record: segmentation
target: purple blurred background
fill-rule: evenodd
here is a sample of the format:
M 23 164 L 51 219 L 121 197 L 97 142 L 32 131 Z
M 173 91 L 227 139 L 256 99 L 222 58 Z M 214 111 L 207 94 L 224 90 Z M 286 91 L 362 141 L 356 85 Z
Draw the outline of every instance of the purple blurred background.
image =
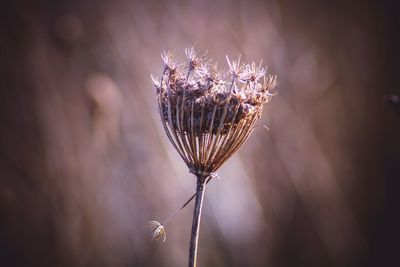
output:
M 164 220 L 194 192 L 195 180 L 169 142 L 163 131 L 157 110 L 150 74 L 160 76 L 162 69 L 161 51 L 172 50 L 184 61 L 184 48 L 192 44 L 200 51 L 206 51 L 226 69 L 225 54 L 233 58 L 240 54 L 248 61 L 264 60 L 271 72 L 279 77 L 278 94 L 266 107 L 259 124 L 268 126 L 272 130 L 256 129 L 242 149 L 220 169 L 221 180 L 214 180 L 207 186 L 199 248 L 199 266 L 394 266 L 398 264 L 398 218 L 400 155 L 400 96 L 398 72 L 399 22 L 394 6 L 387 1 L 244 1 L 151 1 L 42 1 L 1 3 L 0 60 L 0 266 L 186 266 L 192 213 L 191 204 L 167 226 L 167 243 L 154 242 L 145 227 L 147 220 Z

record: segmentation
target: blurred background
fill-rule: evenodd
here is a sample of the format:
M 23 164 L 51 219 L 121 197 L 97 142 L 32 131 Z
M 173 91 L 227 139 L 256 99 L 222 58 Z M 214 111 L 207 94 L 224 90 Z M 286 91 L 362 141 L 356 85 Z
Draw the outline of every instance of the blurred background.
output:
M 184 60 L 184 48 L 194 44 L 198 51 L 205 51 L 226 69 L 225 54 L 233 58 L 240 54 L 248 61 L 264 60 L 271 74 L 279 76 L 278 94 L 267 105 L 259 124 L 268 126 L 270 132 L 259 126 L 240 151 L 220 169 L 221 179 L 214 180 L 207 186 L 199 245 L 199 266 L 394 266 L 398 265 L 398 218 L 400 155 L 400 96 L 398 72 L 399 22 L 395 6 L 388 1 L 248 1 L 244 0 L 226 1 L 130 1 L 126 0 L 106 1 L 37 1 L 1 3 L 0 13 L 0 266 L 186 266 L 193 205 L 189 206 L 167 226 L 167 243 L 154 242 L 145 227 L 147 220 L 164 220 L 195 191 L 195 180 L 169 142 L 163 131 L 158 113 L 150 74 L 161 76 L 163 64 L 159 54 L 165 50 L 174 50 L 180 60 Z

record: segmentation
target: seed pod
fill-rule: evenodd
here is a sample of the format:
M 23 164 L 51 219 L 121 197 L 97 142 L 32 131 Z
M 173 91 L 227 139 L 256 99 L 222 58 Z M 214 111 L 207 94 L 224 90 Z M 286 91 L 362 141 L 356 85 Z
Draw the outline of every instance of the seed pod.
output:
M 236 61 L 230 61 L 227 56 L 231 81 L 224 81 L 222 74 L 217 71 L 215 66 L 210 66 L 206 60 L 205 55 L 197 56 L 193 48 L 189 48 L 185 50 L 189 62 L 181 66 L 175 62 L 173 53 L 169 52 L 162 55 L 165 65 L 161 80 L 153 79 L 156 89 L 159 111 L 164 128 L 169 139 L 187 165 L 191 173 L 207 177 L 213 173 L 231 156 L 240 148 L 250 135 L 257 120 L 261 115 L 263 107 L 272 97 L 271 91 L 277 83 L 276 76 L 266 76 L 266 68 L 253 64 L 240 64 L 240 58 Z M 263 83 L 259 82 L 263 77 Z

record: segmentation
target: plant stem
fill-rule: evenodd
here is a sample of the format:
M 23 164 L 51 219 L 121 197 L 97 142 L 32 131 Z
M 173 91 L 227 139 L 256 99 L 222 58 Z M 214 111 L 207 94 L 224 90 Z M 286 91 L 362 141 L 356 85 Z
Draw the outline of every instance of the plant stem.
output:
M 164 226 L 172 219 L 183 209 L 195 198 L 196 194 L 195 192 L 183 205 L 172 214 L 166 219 L 164 221 L 162 224 Z M 208 184 L 213 177 L 212 176 L 208 176 L 208 178 L 206 180 L 205 184 Z
M 189 267 L 196 267 L 197 249 L 198 243 L 199 229 L 201 217 L 202 206 L 204 194 L 205 190 L 206 180 L 205 178 L 201 176 L 197 176 L 197 180 L 196 195 L 194 210 L 193 216 L 193 220 L 191 234 L 189 252 Z

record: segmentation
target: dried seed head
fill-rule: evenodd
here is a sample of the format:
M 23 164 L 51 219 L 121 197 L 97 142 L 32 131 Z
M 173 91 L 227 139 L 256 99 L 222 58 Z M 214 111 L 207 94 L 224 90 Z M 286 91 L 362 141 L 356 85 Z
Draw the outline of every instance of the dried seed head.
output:
M 158 240 L 162 240 L 162 242 L 165 242 L 166 240 L 166 233 L 165 229 L 163 225 L 156 221 L 151 221 L 149 222 L 148 223 L 148 229 L 149 227 L 151 231 L 153 236 L 151 237 L 154 239 Z
M 175 61 L 175 55 L 170 51 L 166 52 L 163 52 L 161 55 L 162 58 L 164 62 L 165 66 L 166 69 L 171 70 L 176 70 L 177 66 L 178 66 L 176 62 Z
M 230 61 L 228 56 L 226 56 L 226 59 L 229 66 L 229 71 L 232 75 L 233 78 L 237 78 L 241 75 L 242 69 L 242 65 L 240 64 L 241 58 L 241 56 L 240 55 L 236 61 Z
M 276 76 L 266 76 L 266 68 L 255 64 L 241 64 L 240 57 L 235 61 L 231 61 L 227 58 L 231 80 L 226 81 L 223 74 L 217 71 L 216 65 L 211 65 L 209 61 L 205 62 L 205 55 L 198 56 L 192 47 L 185 50 L 188 61 L 185 68 L 179 68 L 174 59 L 174 55 L 170 52 L 161 54 L 166 67 L 160 80 L 152 78 L 156 89 L 160 115 L 166 133 L 175 148 L 186 163 L 192 173 L 206 177 L 213 173 L 235 152 L 239 149 L 253 131 L 256 120 L 260 117 L 264 105 L 270 100 L 272 95 L 271 91 L 277 84 Z M 259 82 L 263 77 L 263 83 Z
M 240 81 L 245 83 L 249 82 L 253 82 L 257 83 L 260 78 L 265 77 L 266 72 L 266 68 L 263 68 L 262 65 L 262 61 L 261 61 L 259 66 L 257 67 L 254 62 L 252 64 L 248 64 L 244 65 L 243 70 L 240 76 L 238 77 Z
M 199 66 L 201 62 L 205 57 L 205 54 L 198 56 L 193 47 L 188 47 L 190 48 L 186 48 L 185 51 L 186 56 L 189 62 L 189 66 L 191 69 L 195 69 L 195 68 L 199 67 Z

